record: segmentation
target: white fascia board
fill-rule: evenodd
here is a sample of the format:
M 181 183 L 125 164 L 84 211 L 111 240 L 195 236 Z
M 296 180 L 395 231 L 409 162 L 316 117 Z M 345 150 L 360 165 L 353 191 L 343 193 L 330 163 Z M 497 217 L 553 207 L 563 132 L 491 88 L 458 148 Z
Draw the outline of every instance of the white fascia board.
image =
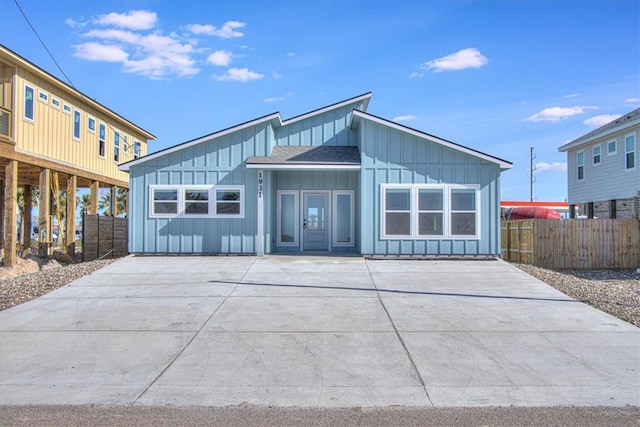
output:
M 584 145 L 587 145 L 599 139 L 606 138 L 615 133 L 623 132 L 629 128 L 640 125 L 640 119 L 636 119 L 607 130 L 596 134 L 584 139 L 581 137 L 567 143 L 559 147 L 558 150 L 560 152 L 565 152 L 571 149 L 575 149 Z
M 122 171 L 129 171 L 130 166 L 133 166 L 147 161 L 162 156 L 202 143 L 202 142 L 217 138 L 254 126 L 264 122 L 272 121 L 276 121 L 277 125 L 282 126 L 282 120 L 279 113 L 274 113 L 269 115 L 247 122 L 192 140 L 168 148 L 122 164 L 118 168 Z
M 370 91 L 369 93 L 327 106 L 289 119 L 284 120 L 281 124 L 286 125 L 318 115 L 322 114 L 326 112 L 358 102 L 363 102 L 363 107 L 365 111 L 368 106 L 372 94 Z
M 361 170 L 361 165 L 346 165 L 324 164 L 293 164 L 259 164 L 254 163 L 250 164 L 246 164 L 246 169 L 278 170 Z
M 367 120 L 389 127 L 398 131 L 412 135 L 422 139 L 426 139 L 449 148 L 477 157 L 492 163 L 498 164 L 502 170 L 511 169 L 513 165 L 509 162 L 489 155 L 451 142 L 423 132 L 371 115 L 371 114 L 354 110 L 352 115 L 356 118 L 362 117 Z M 354 119 L 353 122 L 354 127 L 359 126 L 359 121 Z

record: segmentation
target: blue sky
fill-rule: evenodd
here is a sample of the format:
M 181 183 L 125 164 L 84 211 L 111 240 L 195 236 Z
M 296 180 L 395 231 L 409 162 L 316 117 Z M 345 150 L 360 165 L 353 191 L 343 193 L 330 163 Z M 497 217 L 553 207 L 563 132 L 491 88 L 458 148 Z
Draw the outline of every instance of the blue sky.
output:
M 564 200 L 566 196 L 566 154 L 557 152 L 557 147 L 640 106 L 640 4 L 639 0 L 423 1 L 117 1 L 17 0 L 19 4 L 65 74 L 76 88 L 157 136 L 149 145 L 149 153 L 277 111 L 287 118 L 370 91 L 374 94 L 368 112 L 513 162 L 514 168 L 502 175 L 502 200 L 528 200 L 530 196 L 530 147 L 536 147 L 535 200 Z M 65 81 L 64 77 L 21 14 L 14 0 L 0 0 L 0 42 Z

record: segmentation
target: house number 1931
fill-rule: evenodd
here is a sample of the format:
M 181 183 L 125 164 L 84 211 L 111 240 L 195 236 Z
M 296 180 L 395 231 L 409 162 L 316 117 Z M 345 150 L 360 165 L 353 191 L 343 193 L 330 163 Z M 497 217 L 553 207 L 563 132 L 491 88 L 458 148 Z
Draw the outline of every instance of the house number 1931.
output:
M 262 197 L 263 189 L 263 172 L 261 171 L 259 171 L 257 175 L 257 185 L 258 197 L 260 198 Z

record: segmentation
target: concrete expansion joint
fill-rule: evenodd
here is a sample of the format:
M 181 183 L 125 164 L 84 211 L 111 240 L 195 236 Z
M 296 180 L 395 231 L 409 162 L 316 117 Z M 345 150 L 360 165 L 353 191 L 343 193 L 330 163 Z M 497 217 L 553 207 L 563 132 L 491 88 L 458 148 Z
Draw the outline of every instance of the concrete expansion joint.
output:
M 371 282 L 376 291 L 376 296 L 384 311 L 393 329 L 395 334 L 403 349 L 420 383 L 426 397 L 432 407 L 435 406 L 429 394 L 424 380 L 404 341 L 380 295 L 376 282 L 370 269 L 369 268 L 368 262 L 365 258 L 364 262 Z
M 243 283 L 244 279 L 252 268 L 256 261 L 255 258 L 248 267 L 241 278 L 236 283 L 232 290 L 224 297 L 222 301 L 212 312 L 188 341 L 175 355 L 162 370 L 144 389 L 133 401 L 135 405 L 144 395 L 164 374 L 185 351 L 200 334 L 204 328 L 212 318 L 221 308 L 238 287 L 240 283 Z

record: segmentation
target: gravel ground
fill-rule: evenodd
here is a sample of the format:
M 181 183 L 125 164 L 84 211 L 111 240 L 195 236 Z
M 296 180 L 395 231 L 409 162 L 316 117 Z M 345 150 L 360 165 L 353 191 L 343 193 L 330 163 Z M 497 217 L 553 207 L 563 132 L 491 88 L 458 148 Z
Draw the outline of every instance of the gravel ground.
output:
M 544 282 L 572 298 L 576 299 L 634 325 L 640 328 L 640 275 L 634 270 L 571 270 L 561 271 L 549 270 L 529 265 L 513 263 L 515 266 L 532 276 Z
M 569 296 L 635 325 L 640 327 L 640 275 L 633 270 L 558 271 L 550 270 L 523 264 L 513 264 L 518 268 L 555 288 Z M 19 259 L 18 265 L 12 269 L 0 268 L 0 311 L 33 299 L 95 271 L 109 264 L 115 260 L 101 260 L 83 263 L 72 263 L 65 265 L 53 260 L 43 261 L 32 256 L 26 259 Z

